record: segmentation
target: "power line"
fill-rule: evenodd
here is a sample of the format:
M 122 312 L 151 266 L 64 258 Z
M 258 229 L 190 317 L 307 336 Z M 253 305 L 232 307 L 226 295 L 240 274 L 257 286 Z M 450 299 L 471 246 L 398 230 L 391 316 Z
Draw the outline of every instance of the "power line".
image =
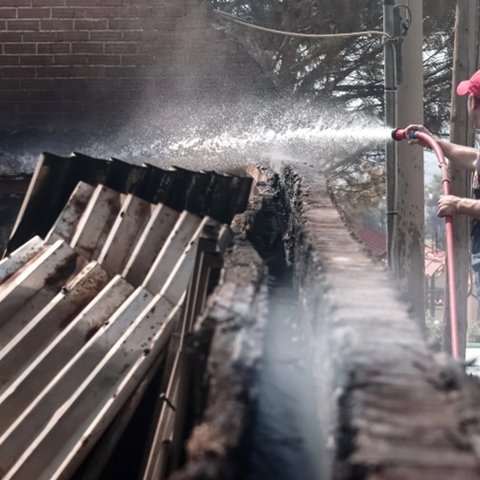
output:
M 241 20 L 236 16 L 214 8 L 213 12 L 237 24 L 253 29 L 269 33 L 286 36 L 293 37 L 314 39 L 329 38 L 356 37 L 370 35 L 376 35 L 391 39 L 392 37 L 387 33 L 382 31 L 370 30 L 359 32 L 333 33 L 331 34 L 312 34 L 292 32 L 284 31 L 265 27 Z

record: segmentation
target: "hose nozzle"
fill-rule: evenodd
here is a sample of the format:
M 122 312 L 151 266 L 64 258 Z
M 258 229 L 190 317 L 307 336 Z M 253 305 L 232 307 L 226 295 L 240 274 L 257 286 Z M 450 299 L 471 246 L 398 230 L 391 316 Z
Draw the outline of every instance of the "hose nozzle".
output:
M 391 135 L 392 139 L 396 141 L 400 141 L 405 139 L 407 138 L 406 131 L 405 129 L 398 128 L 393 130 L 392 129 Z
M 411 131 L 407 133 L 406 129 L 396 128 L 398 129 L 394 129 L 391 133 L 392 139 L 396 141 L 399 141 L 407 139 L 411 140 L 415 138 L 417 133 L 417 131 L 415 130 L 411 130 Z

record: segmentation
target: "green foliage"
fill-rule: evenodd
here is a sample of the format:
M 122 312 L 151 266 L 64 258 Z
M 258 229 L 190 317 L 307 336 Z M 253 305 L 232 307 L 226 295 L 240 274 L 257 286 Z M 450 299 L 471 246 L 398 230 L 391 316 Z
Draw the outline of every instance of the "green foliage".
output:
M 379 36 L 308 40 L 265 33 L 232 24 L 228 31 L 240 41 L 280 91 L 334 100 L 348 109 L 361 110 L 381 116 L 383 111 L 383 46 Z M 383 29 L 383 2 L 378 0 L 240 0 L 208 0 L 213 7 L 233 14 L 247 21 L 270 28 L 303 33 L 333 33 Z M 455 0 L 424 0 L 424 18 L 425 102 L 426 124 L 437 133 L 448 119 L 450 91 L 455 5 Z M 399 9 L 404 21 L 408 21 L 407 10 Z
M 451 94 L 451 73 L 453 58 L 454 29 L 456 0 L 424 0 L 424 85 L 425 99 L 424 106 L 426 123 L 434 133 L 442 133 L 449 121 Z

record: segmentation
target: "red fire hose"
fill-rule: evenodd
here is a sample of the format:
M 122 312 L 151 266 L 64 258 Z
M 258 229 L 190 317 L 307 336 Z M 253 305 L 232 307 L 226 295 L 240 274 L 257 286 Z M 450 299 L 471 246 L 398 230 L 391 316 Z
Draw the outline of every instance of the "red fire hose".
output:
M 457 306 L 456 285 L 456 276 L 454 246 L 454 242 L 453 221 L 452 216 L 445 216 L 446 239 L 447 253 L 447 266 L 450 320 L 451 342 L 452 354 L 454 358 L 459 358 L 459 343 Z M 416 139 L 420 140 L 433 150 L 436 155 L 441 170 L 443 194 L 447 195 L 451 195 L 451 181 L 449 177 L 448 169 L 443 152 L 435 139 L 428 135 L 418 131 L 414 130 L 407 133 L 405 129 L 397 129 L 391 132 L 393 140 Z

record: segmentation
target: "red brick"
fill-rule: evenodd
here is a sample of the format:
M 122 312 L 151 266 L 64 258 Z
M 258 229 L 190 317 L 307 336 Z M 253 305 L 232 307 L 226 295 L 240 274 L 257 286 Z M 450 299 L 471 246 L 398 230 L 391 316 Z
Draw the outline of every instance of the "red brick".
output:
M 88 59 L 87 55 L 82 54 L 74 55 L 70 54 L 68 55 L 55 55 L 54 60 L 56 65 L 66 66 L 69 65 L 88 65 Z
M 63 78 L 68 77 L 79 78 L 77 77 L 91 78 L 102 77 L 104 74 L 104 67 L 98 66 L 54 66 L 50 67 L 37 67 L 37 73 L 39 77 L 49 77 L 56 78 L 58 77 Z
M 122 65 L 151 65 L 153 61 L 153 56 L 151 55 L 122 55 L 121 61 Z
M 28 90 L 28 97 L 30 101 L 50 101 L 54 100 L 57 101 L 61 101 L 63 98 L 62 92 L 55 89 L 50 89 L 46 90 L 37 88 L 32 90 Z
M 123 39 L 123 33 L 120 31 L 93 31 L 91 32 L 90 33 L 90 40 L 93 41 L 109 42 L 122 41 Z
M 7 19 L 16 18 L 16 15 L 17 9 L 11 8 L 4 8 L 0 7 L 0 19 Z
M 24 100 L 28 98 L 28 93 L 24 91 L 18 90 L 0 90 L 0 100 L 1 102 L 8 101 L 15 101 Z
M 0 55 L 0 65 L 19 65 L 19 56 L 15 55 Z
M 81 90 L 77 89 L 73 89 L 71 90 L 65 90 L 61 92 L 62 96 L 62 100 L 67 101 L 77 100 L 81 100 L 85 99 L 85 90 L 81 89 Z
M 165 41 L 160 44 L 156 42 L 143 42 L 138 44 L 138 54 L 156 54 L 160 52 L 164 53 L 169 51 L 168 45 L 171 45 L 170 52 L 174 45 L 174 41 Z
M 168 40 L 166 39 L 171 39 L 172 35 L 169 33 L 167 33 L 167 36 L 161 36 L 159 32 L 155 31 L 124 31 L 124 41 L 134 41 L 146 43 L 158 42 L 161 38 L 163 42 Z
M 136 43 L 107 43 L 109 44 L 105 44 L 105 53 L 128 54 L 137 53 L 138 48 Z
M 77 100 L 84 100 L 85 98 L 85 89 L 83 88 L 79 88 L 74 86 L 70 86 L 68 90 L 62 90 L 61 92 L 62 96 L 62 100 L 68 100 L 66 101 Z
M 85 8 L 63 7 L 56 7 L 52 9 L 52 18 L 85 18 Z
M 76 100 L 85 100 L 86 98 L 86 90 L 85 88 L 81 88 L 70 86 L 71 87 L 67 90 L 62 90 L 62 99 L 69 101 Z M 90 94 L 91 90 L 88 90 L 88 100 L 91 100 Z
M 88 85 L 86 85 L 86 88 L 88 88 L 92 90 L 97 90 L 115 88 L 119 85 L 118 79 L 114 78 L 97 78 L 95 79 L 89 79 L 88 81 Z
M 63 6 L 64 4 L 64 0 L 31 0 L 32 4 L 31 5 L 32 7 L 47 6 L 51 7 L 58 6 Z
M 172 17 L 160 16 L 154 17 L 147 17 L 143 18 L 144 28 L 147 30 L 154 30 L 167 31 L 172 32 L 175 27 L 175 22 L 172 21 Z M 189 25 L 188 29 L 192 30 L 196 29 L 194 24 L 193 27 Z
M 144 91 L 147 86 L 148 82 L 147 80 L 143 79 L 136 77 L 138 78 L 124 78 L 119 80 L 119 85 L 121 90 L 124 91 L 130 90 L 131 91 L 140 90 Z
M 38 54 L 61 54 L 70 53 L 71 48 L 71 44 L 66 42 L 51 42 L 53 43 L 38 44 Z
M 124 1 L 126 0 L 103 0 L 102 5 L 109 6 L 124 6 L 126 2 Z M 154 2 L 157 3 L 159 2 Z M 134 3 L 133 1 L 132 3 Z
M 146 6 L 141 4 L 139 5 L 135 5 L 123 6 L 118 9 L 118 17 L 129 18 L 133 17 L 144 18 L 149 18 L 154 17 L 163 16 L 161 10 L 157 7 L 155 8 L 151 6 Z
M 22 33 L 20 32 L 0 32 L 0 42 L 4 43 L 9 42 L 21 42 L 22 40 Z
M 122 32 L 122 39 L 127 42 L 139 42 L 144 40 L 146 32 L 138 30 L 138 31 L 127 30 Z
M 119 65 L 120 63 L 120 55 L 89 55 L 88 58 L 88 64 L 91 65 Z
M 99 42 L 89 42 L 87 43 L 76 43 L 72 44 L 72 53 L 99 53 L 99 54 L 104 52 L 104 44 Z
M 97 6 L 99 2 L 97 1 L 99 0 L 65 0 L 65 6 Z
M 87 7 L 85 10 L 86 18 L 91 18 L 95 19 L 100 18 L 115 18 L 120 16 L 116 7 L 107 7 L 103 6 L 101 7 Z
M 107 27 L 107 20 L 75 20 L 75 29 L 78 30 L 105 30 Z
M 6 67 L 2 69 L 3 77 L 6 78 L 34 78 L 36 70 L 34 67 Z
M 42 79 L 37 78 L 33 79 L 24 79 L 20 80 L 20 85 L 18 86 L 22 89 L 30 90 L 39 89 L 50 90 L 57 86 L 56 83 L 57 81 L 53 79 Z
M 4 50 L 6 54 L 32 54 L 36 53 L 36 44 L 32 43 L 14 43 L 12 44 L 5 44 L 4 46 Z
M 124 92 L 119 92 L 121 91 L 110 89 L 112 88 L 108 88 L 103 90 L 96 90 L 89 93 L 88 100 L 89 102 L 96 101 L 98 105 L 102 105 L 102 106 L 106 103 L 111 103 L 112 101 L 116 103 L 122 102 L 122 104 L 126 100 L 124 96 Z
M 18 18 L 33 19 L 46 18 L 50 18 L 51 14 L 51 9 L 49 8 L 18 8 Z
M 147 77 L 154 74 L 148 69 L 136 66 L 121 66 L 117 67 L 114 66 L 110 67 L 105 67 L 105 76 L 108 78 L 112 77 L 119 78 L 124 78 Z
M 70 104 L 71 100 L 97 105 L 123 103 L 125 97 L 134 99 L 137 92 L 142 91 L 142 86 L 155 81 L 154 74 L 159 77 L 158 85 L 170 84 L 169 72 L 158 71 L 147 64 L 154 62 L 156 53 L 168 57 L 174 34 L 175 18 L 168 15 L 170 10 L 178 16 L 185 15 L 185 8 L 195 11 L 197 0 L 0 0 L 0 20 L 9 20 L 26 21 L 38 8 L 38 15 L 29 20 L 47 20 L 51 23 L 40 24 L 49 27 L 61 25 L 62 20 L 70 22 L 62 27 L 73 25 L 71 29 L 46 31 L 17 29 L 2 32 L 0 23 L 0 89 L 2 79 L 12 83 L 4 85 L 5 91 L 21 87 L 28 92 L 20 117 L 41 119 L 41 112 L 28 115 L 28 102 L 35 102 L 51 91 L 58 108 L 51 117 L 57 118 L 57 112 L 79 107 L 84 103 Z M 186 24 L 180 35 L 187 40 L 200 29 L 208 29 L 200 16 L 192 15 L 192 21 Z M 207 45 L 207 55 L 220 51 L 233 51 L 232 47 L 222 49 L 215 42 Z M 37 44 L 37 54 L 26 53 L 30 47 L 14 47 L 22 44 L 22 33 L 25 44 Z M 196 47 L 189 55 L 193 58 L 200 53 Z M 206 36 L 215 40 L 218 36 L 214 31 Z M 19 12 L 20 18 L 12 18 L 17 8 Z M 38 77 L 24 76 L 35 71 Z M 61 100 L 66 100 L 67 106 L 60 106 Z M 54 101 L 51 106 L 45 104 L 45 109 L 54 108 Z M 13 50 L 20 52 L 24 52 L 12 55 Z M 75 111 L 69 118 L 76 118 Z M 47 12 L 51 12 L 52 16 L 47 18 Z M 77 45 L 73 54 L 72 45 Z M 188 73 L 186 64 L 184 75 Z M 0 122 L 5 117 L 0 114 Z
M 37 74 L 39 78 L 44 77 L 52 78 L 63 77 L 72 77 L 73 75 L 72 66 L 50 66 L 48 67 L 39 67 L 37 70 Z
M 26 112 L 32 113 L 65 112 L 70 112 L 74 111 L 78 108 L 82 107 L 81 103 L 64 102 L 60 102 L 50 101 L 49 102 L 41 101 L 31 102 L 26 103 L 19 103 L 18 108 L 19 113 Z
M 68 31 L 73 29 L 74 21 L 67 19 L 50 19 L 46 20 L 41 20 L 41 30 L 48 31 Z
M 26 42 L 37 42 L 35 43 L 44 42 L 54 42 L 55 40 L 55 33 L 51 32 L 25 32 L 21 35 L 23 35 L 23 41 Z
M 62 42 L 81 42 L 89 40 L 90 36 L 88 31 L 67 31 L 65 32 L 57 32 L 55 35 L 56 40 Z
M 108 19 L 108 28 L 112 30 L 142 30 L 142 22 L 140 19 L 130 18 L 124 19 Z
M 30 0 L 1 0 L 1 3 L 2 7 L 13 7 L 30 6 Z
M 122 6 L 125 0 L 69 0 L 65 0 L 65 6 L 97 6 L 101 4 L 103 6 Z
M 40 20 L 22 20 L 14 19 L 7 21 L 7 29 L 10 30 L 33 31 L 38 31 L 40 27 Z
M 94 77 L 98 78 L 99 77 L 104 77 L 105 72 L 105 68 L 101 66 L 81 66 L 77 67 L 73 67 L 75 77 L 86 77 L 90 78 Z
M 0 90 L 9 89 L 17 89 L 20 85 L 20 80 L 16 79 L 8 79 L 0 78 Z
M 36 65 L 34 66 L 41 65 L 52 65 L 54 62 L 54 57 L 50 55 L 21 55 L 23 56 L 19 56 L 20 64 L 23 65 Z

